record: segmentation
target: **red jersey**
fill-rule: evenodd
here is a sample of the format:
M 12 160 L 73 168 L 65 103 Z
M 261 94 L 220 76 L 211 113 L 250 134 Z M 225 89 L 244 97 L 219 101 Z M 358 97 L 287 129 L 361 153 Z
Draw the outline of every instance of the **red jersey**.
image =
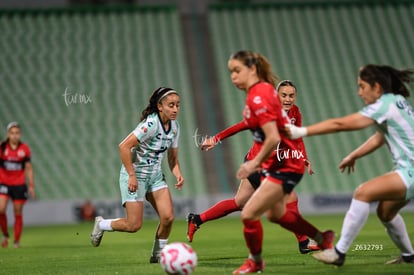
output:
M 264 141 L 265 137 L 263 132 L 261 126 L 270 121 L 275 121 L 279 129 L 283 129 L 285 124 L 290 120 L 281 106 L 280 100 L 274 87 L 268 83 L 260 82 L 249 89 L 244 110 L 244 120 L 248 128 L 252 131 L 254 139 L 254 143 L 247 155 L 247 159 L 253 159 L 260 150 Z M 280 171 L 281 172 L 290 172 L 303 174 L 305 170 L 305 164 L 304 159 L 307 155 L 304 151 L 303 141 L 292 140 L 281 134 L 281 141 L 275 150 L 266 161 L 262 164 L 262 168 L 270 172 Z M 298 108 L 296 107 L 298 112 L 294 111 L 292 114 L 299 114 L 301 123 L 301 116 Z
M 298 127 L 302 127 L 302 116 L 299 107 L 295 105 L 293 105 L 290 110 L 289 109 L 288 115 L 290 122 L 290 124 L 294 125 Z M 293 140 L 295 145 L 298 152 L 297 156 L 302 155 L 303 162 L 304 161 L 308 158 L 307 157 L 305 146 L 303 140 L 303 138 L 299 138 L 295 140 Z
M 11 148 L 8 142 L 3 142 L 0 147 L 0 183 L 8 185 L 21 185 L 26 183 L 25 172 L 25 164 L 30 161 L 31 154 L 29 146 L 24 143 L 19 143 L 16 149 L 14 150 Z

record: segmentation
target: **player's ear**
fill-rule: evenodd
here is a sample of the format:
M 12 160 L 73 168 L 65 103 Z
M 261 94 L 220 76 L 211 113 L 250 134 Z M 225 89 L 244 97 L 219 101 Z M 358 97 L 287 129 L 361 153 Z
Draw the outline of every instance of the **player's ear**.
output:
M 373 86 L 374 91 L 379 92 L 383 92 L 383 88 L 382 87 L 379 83 L 380 82 L 375 82 Z

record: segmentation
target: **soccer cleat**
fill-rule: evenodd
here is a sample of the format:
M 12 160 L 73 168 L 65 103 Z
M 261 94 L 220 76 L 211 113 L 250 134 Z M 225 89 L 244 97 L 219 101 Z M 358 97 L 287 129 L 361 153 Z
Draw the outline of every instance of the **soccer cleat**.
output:
M 194 218 L 195 218 L 195 214 L 191 213 L 187 215 L 187 238 L 190 243 L 191 241 L 192 243 L 195 232 L 199 229 L 199 226 L 195 223 Z
M 149 262 L 152 263 L 159 263 L 160 261 L 160 256 L 158 255 L 151 255 Z
M 8 239 L 10 238 L 3 236 L 3 237 L 1 245 L 3 248 L 7 248 L 8 246 Z
M 331 230 L 329 230 L 322 233 L 323 241 L 317 245 L 321 248 L 319 249 L 331 249 L 334 247 L 333 244 L 334 239 L 335 235 L 335 233 Z
M 401 256 L 395 259 L 387 261 L 385 264 L 405 264 L 403 263 L 413 264 L 414 262 L 414 255 L 410 255 L 412 256 Z
M 95 216 L 95 221 L 94 225 L 93 230 L 90 237 L 91 240 L 91 244 L 96 247 L 98 247 L 99 246 L 103 236 L 104 232 L 105 231 L 100 230 L 99 227 L 99 222 L 103 220 L 103 217 L 101 216 L 97 216 L 96 218 Z
M 243 264 L 243 265 L 234 271 L 233 272 L 232 274 L 242 274 L 257 273 L 261 273 L 264 269 L 264 262 L 257 263 L 251 259 L 249 257 Z
M 326 264 L 332 264 L 337 266 L 341 266 L 344 264 L 345 260 L 345 254 L 340 253 L 334 248 L 330 249 L 326 249 L 322 251 L 311 254 L 313 258 Z
M 311 239 L 306 239 L 305 241 L 299 242 L 299 250 L 301 254 L 306 254 L 313 251 L 317 251 L 321 249 L 320 248 L 316 242 L 317 241 L 315 241 Z
M 21 247 L 19 242 L 17 242 L 15 241 L 13 245 L 15 249 L 16 248 L 20 248 Z

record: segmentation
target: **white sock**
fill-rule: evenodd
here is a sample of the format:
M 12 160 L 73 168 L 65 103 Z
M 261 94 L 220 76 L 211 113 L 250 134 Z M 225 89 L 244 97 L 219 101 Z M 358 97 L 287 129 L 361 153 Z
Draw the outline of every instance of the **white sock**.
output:
M 262 262 L 262 256 L 261 254 L 255 255 L 249 254 L 249 257 L 247 257 L 251 259 L 255 262 L 258 263 Z
M 161 252 L 162 249 L 167 245 L 168 241 L 168 239 L 154 239 L 153 247 L 152 251 L 152 255 L 157 256 L 159 256 Z
M 338 251 L 345 254 L 349 249 L 352 243 L 360 231 L 367 221 L 370 210 L 369 208 L 370 204 L 366 202 L 360 201 L 353 198 L 350 207 L 345 216 L 342 227 L 341 234 L 340 238 L 335 247 L 336 247 Z
M 405 223 L 403 219 L 400 214 L 397 214 L 391 221 L 387 222 L 382 222 L 385 227 L 388 234 L 394 243 L 400 250 L 401 251 L 403 256 L 409 256 L 414 254 L 414 251 L 409 237 L 407 232 Z
M 112 227 L 111 226 L 111 222 L 115 220 L 116 219 L 105 219 L 101 221 L 100 221 L 99 225 L 99 229 L 105 231 L 113 231 Z

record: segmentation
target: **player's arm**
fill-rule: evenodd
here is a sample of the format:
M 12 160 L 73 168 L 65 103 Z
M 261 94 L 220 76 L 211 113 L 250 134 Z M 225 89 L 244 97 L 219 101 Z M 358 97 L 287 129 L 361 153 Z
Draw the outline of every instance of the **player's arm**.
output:
M 134 192 L 136 191 L 138 187 L 138 183 L 136 179 L 135 172 L 132 161 L 131 148 L 135 147 L 139 145 L 139 142 L 137 138 L 134 133 L 130 133 L 119 145 L 119 152 L 121 160 L 127 172 L 129 177 L 128 180 L 128 187 L 129 191 Z
M 307 155 L 306 148 L 304 141 L 302 138 L 299 138 L 298 141 L 303 149 L 303 160 L 309 174 L 313 176 L 314 172 L 312 168 L 312 164 Z M 298 106 L 297 118 L 296 116 L 296 121 L 295 125 L 299 127 L 303 126 L 302 125 L 302 116 Z
M 244 120 L 241 121 L 221 131 L 214 136 L 211 137 L 206 139 L 201 146 L 201 150 L 205 150 L 207 151 L 213 148 L 221 141 L 241 131 L 248 129 L 248 127 Z
M 175 188 L 180 189 L 181 189 L 184 183 L 184 179 L 182 175 L 178 158 L 178 148 L 169 148 L 168 151 L 168 161 L 170 169 L 172 173 L 176 178 L 177 179 L 177 183 L 175 184 Z
M 354 171 L 355 161 L 360 158 L 371 153 L 380 147 L 384 144 L 385 144 L 385 139 L 382 133 L 381 133 L 377 131 L 376 133 L 369 138 L 361 145 L 358 148 L 353 151 L 342 160 L 338 167 L 343 173 L 346 168 L 348 168 L 348 174 Z
M 34 183 L 34 175 L 32 163 L 29 161 L 25 163 L 25 173 L 27 176 L 29 183 L 29 188 L 28 190 L 30 195 L 33 199 L 35 198 Z
M 326 134 L 344 131 L 350 131 L 362 129 L 374 124 L 375 122 L 374 120 L 359 113 L 355 113 L 350 115 L 339 118 L 334 118 L 323 121 L 309 126 L 303 127 L 297 127 L 290 124 L 286 125 L 285 129 L 289 137 L 293 139 L 296 139 L 300 137 L 318 135 Z
M 259 152 L 254 159 L 243 163 L 240 167 L 239 172 L 238 170 L 237 177 L 240 179 L 246 178 L 251 174 L 259 169 L 261 165 L 270 155 L 276 148 L 281 139 L 275 121 L 268 121 L 261 126 L 265 136 L 265 139 L 261 148 Z

